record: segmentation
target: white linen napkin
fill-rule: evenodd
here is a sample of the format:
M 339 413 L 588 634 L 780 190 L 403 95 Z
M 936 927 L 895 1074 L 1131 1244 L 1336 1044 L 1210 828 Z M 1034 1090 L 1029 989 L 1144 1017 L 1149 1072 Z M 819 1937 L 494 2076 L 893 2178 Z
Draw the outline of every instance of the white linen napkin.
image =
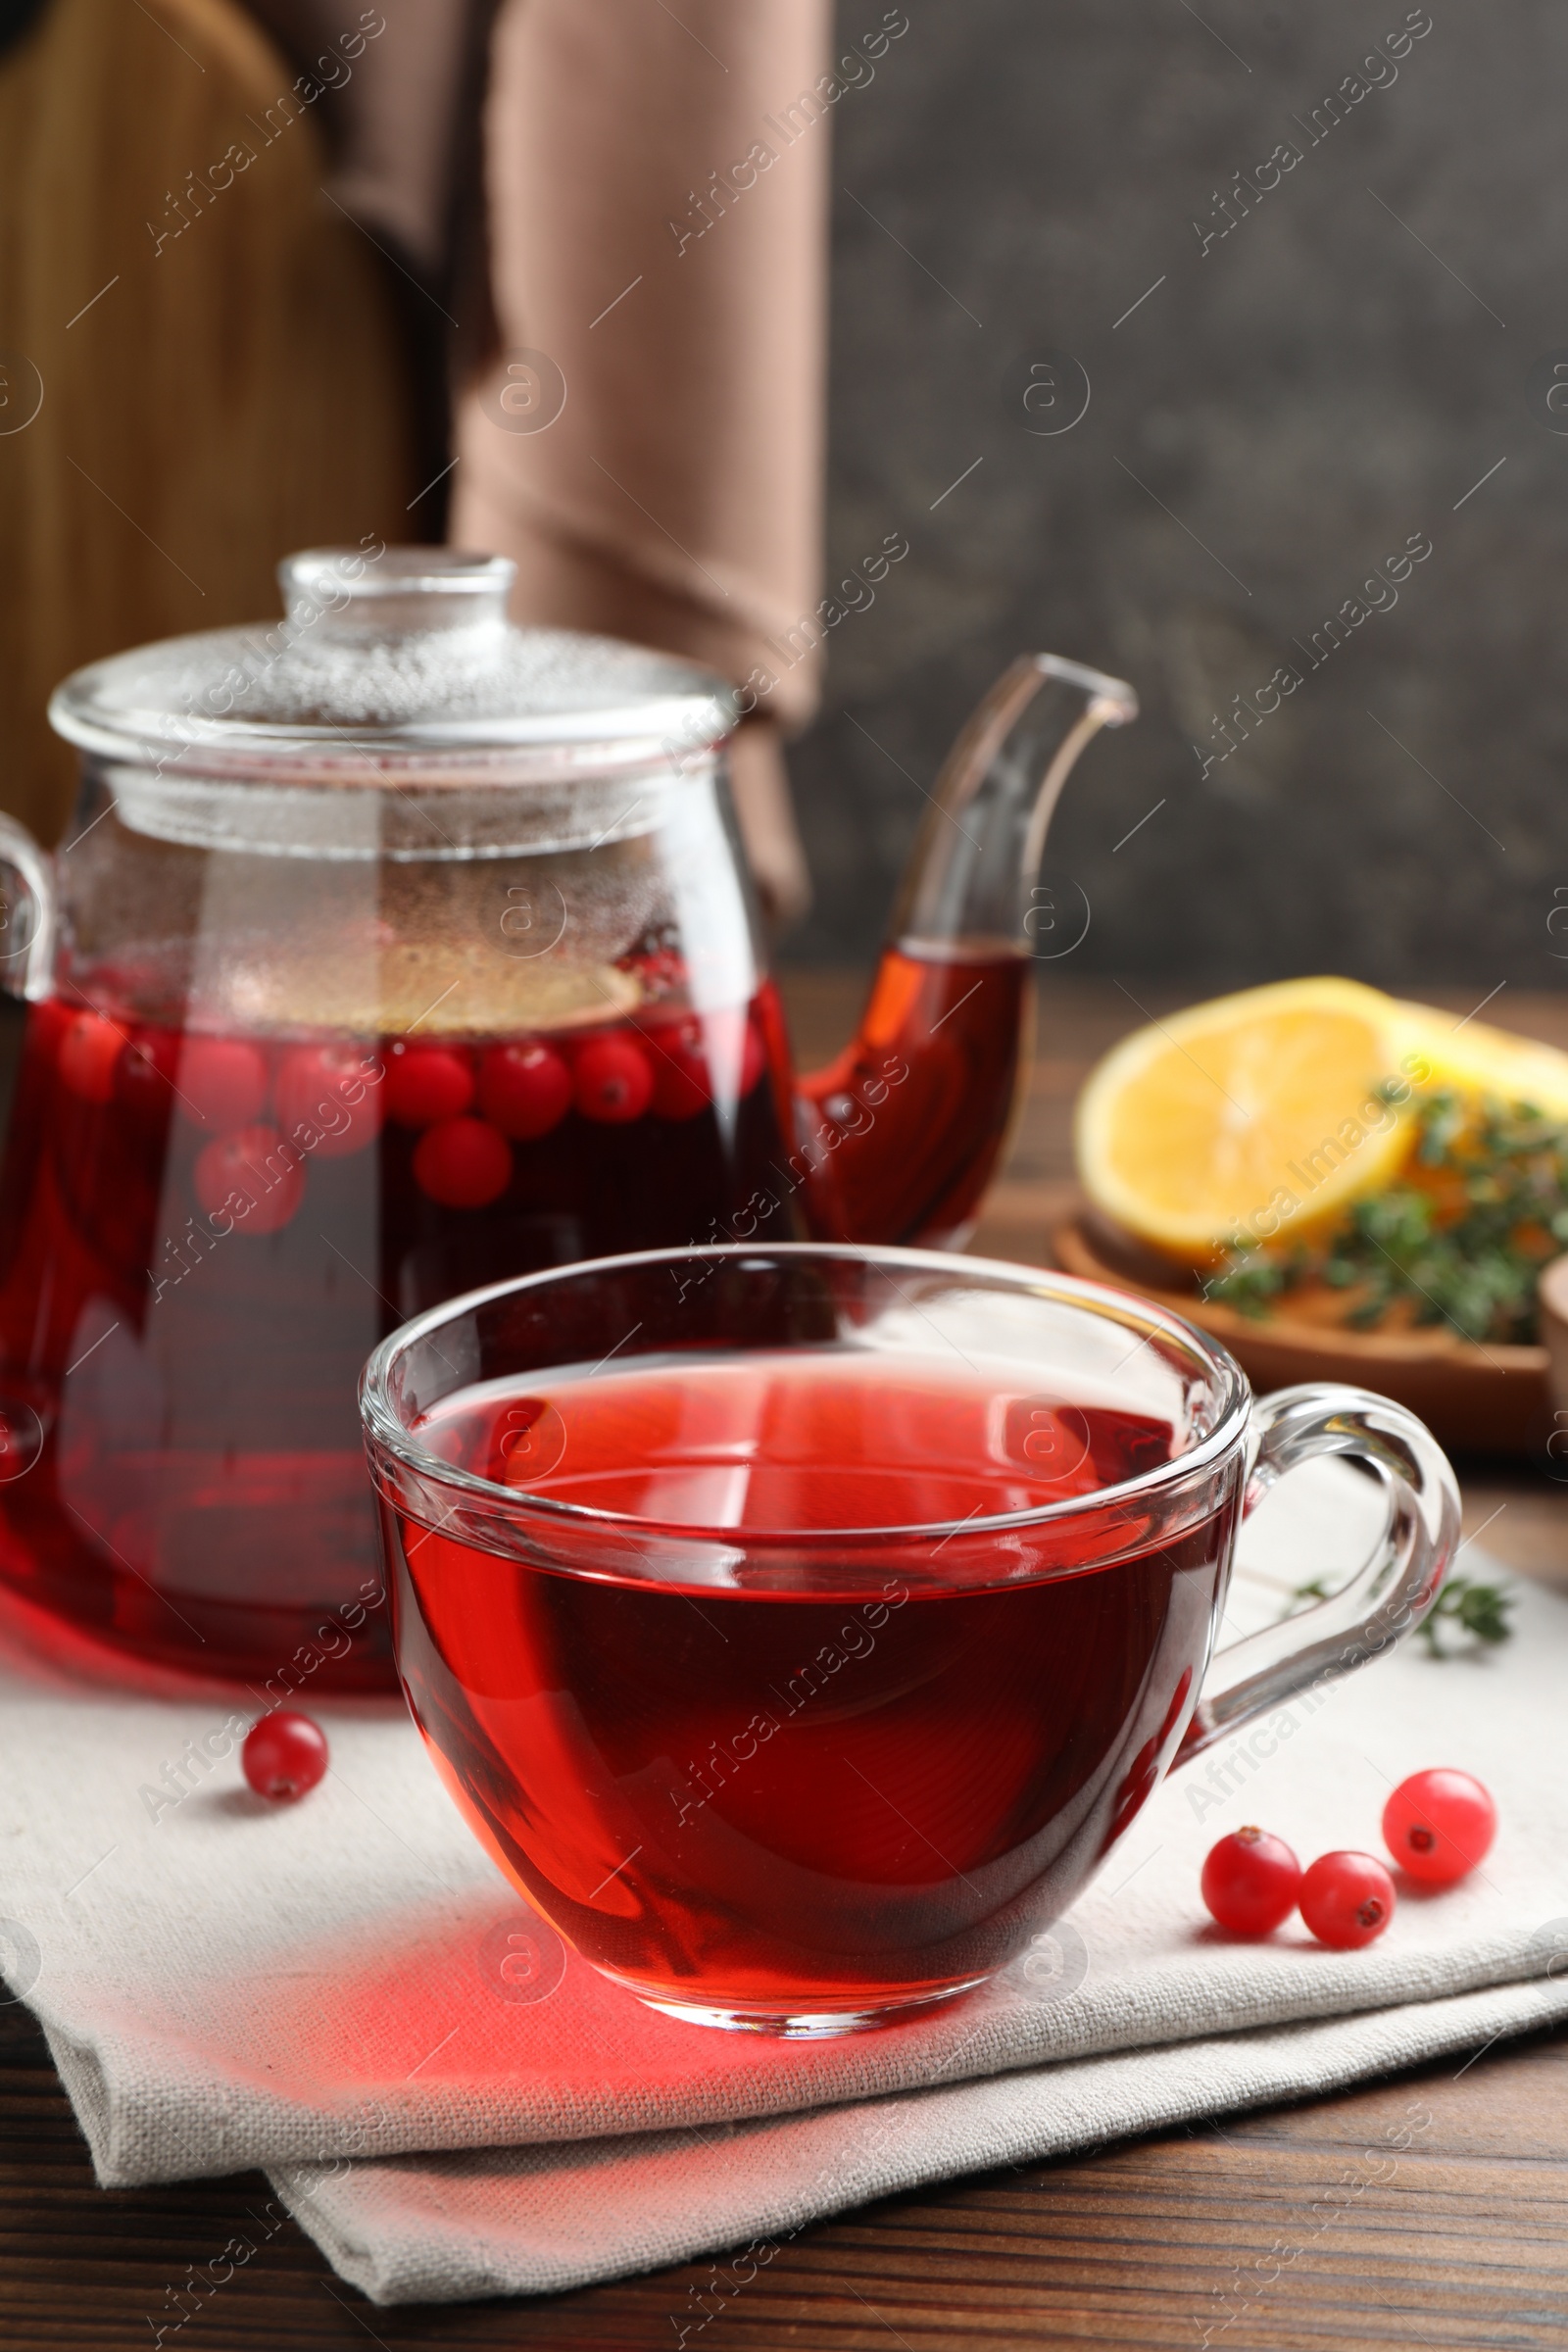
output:
M 609 2275 L 742 2233 L 951 2171 L 1339 2080 L 1423 2048 L 1446 2016 L 1506 2017 L 1498 2032 L 1550 2015 L 1558 1986 L 1529 1983 L 1568 1957 L 1568 1789 L 1550 1770 L 1568 1667 L 1568 1603 L 1522 1589 L 1518 1638 L 1497 1653 L 1437 1665 L 1413 1647 L 1239 1736 L 1158 1791 L 1069 1919 L 996 1984 L 943 2016 L 829 2043 L 783 2043 L 684 2025 L 647 2010 L 564 1951 L 498 1876 L 455 1813 L 400 1706 L 387 1701 L 315 1705 L 334 1750 L 328 1780 L 298 1807 L 269 1808 L 244 1789 L 235 1756 L 218 1759 L 175 1804 L 152 1802 L 166 1763 L 211 1735 L 220 1748 L 233 1696 L 132 1696 L 51 1664 L 14 1616 L 0 1631 L 0 1963 L 39 2016 L 106 2185 L 270 2166 L 281 2193 L 347 2275 L 387 2295 L 504 2292 Z M 1494 1791 L 1503 1827 L 1484 1869 L 1439 1897 L 1406 1891 L 1390 1931 L 1365 1952 L 1332 1954 L 1290 1927 L 1265 1943 L 1233 1943 L 1208 1925 L 1197 1893 L 1200 1860 L 1217 1835 L 1259 1817 L 1308 1857 L 1337 1844 L 1376 1849 L 1387 1788 L 1410 1771 L 1442 1762 L 1475 1770 Z M 1278 1587 L 1349 1563 L 1371 1539 L 1368 1482 L 1328 1463 L 1297 1473 L 1264 1504 L 1249 1536 L 1252 1602 L 1271 1614 Z M 859 2123 L 800 2112 L 893 2099 L 900 2117 L 869 2172 L 818 2155 Z M 795 2120 L 723 2142 L 723 2188 L 686 2170 L 717 2128 L 783 2115 Z M 442 2149 L 478 2151 L 455 2166 L 367 2161 Z M 1508 1985 L 1517 1991 L 1470 2014 L 1452 2003 Z
M 1327 2093 L 1354 2080 L 1448 2053 L 1482 2054 L 1494 2039 L 1568 2017 L 1568 1982 L 1558 1977 L 1333 2019 L 1184 2041 L 765 2121 L 562 2144 L 271 2170 L 273 2190 L 341 2275 L 376 2303 L 430 2302 L 559 2291 L 705 2255 L 731 2254 L 699 2288 L 671 2295 L 676 2343 L 701 2330 L 807 2224 L 891 2192 L 1005 2164 L 1048 2158 L 1231 2111 Z M 1399 2137 L 1369 2148 L 1366 2182 L 1389 2179 L 1400 2145 L 1416 2144 L 1432 2121 L 1415 2087 Z M 1568 1969 L 1568 1920 L 1557 1961 Z

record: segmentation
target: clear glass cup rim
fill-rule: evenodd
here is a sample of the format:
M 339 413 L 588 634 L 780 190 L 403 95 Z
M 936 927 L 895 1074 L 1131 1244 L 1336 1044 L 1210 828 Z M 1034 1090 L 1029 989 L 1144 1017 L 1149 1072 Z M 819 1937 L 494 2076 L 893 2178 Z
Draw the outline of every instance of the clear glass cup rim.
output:
M 1066 1522 L 1160 1493 L 1210 1470 L 1245 1440 L 1253 1399 L 1248 1376 L 1222 1344 L 1170 1309 L 1135 1293 L 1066 1273 L 975 1256 L 888 1246 L 788 1242 L 683 1247 L 616 1254 L 516 1276 L 457 1296 L 408 1320 L 379 1344 L 367 1360 L 359 1388 L 362 1423 L 368 1447 L 382 1449 L 421 1480 L 472 1497 L 509 1516 L 535 1515 L 547 1523 L 632 1538 L 743 1545 L 753 1552 L 827 1544 L 858 1546 L 979 1537 Z M 1052 1299 L 1174 1342 L 1209 1372 L 1220 1399 L 1211 1429 L 1186 1451 L 1121 1482 L 1025 1510 L 930 1523 L 788 1530 L 720 1528 L 598 1509 L 483 1478 L 436 1454 L 415 1439 L 393 1404 L 392 1382 L 399 1360 L 432 1335 L 494 1302 L 570 1280 L 637 1269 L 765 1258 L 801 1262 L 812 1259 L 984 1277 L 992 1286 Z

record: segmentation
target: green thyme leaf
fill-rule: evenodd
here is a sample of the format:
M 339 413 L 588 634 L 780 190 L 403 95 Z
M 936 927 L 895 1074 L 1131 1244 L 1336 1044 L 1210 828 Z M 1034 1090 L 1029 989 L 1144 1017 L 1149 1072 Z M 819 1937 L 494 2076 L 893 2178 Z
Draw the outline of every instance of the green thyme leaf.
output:
M 1420 1630 L 1431 1655 L 1441 1658 L 1462 1653 L 1464 1645 L 1472 1649 L 1499 1644 L 1511 1638 L 1513 1630 L 1505 1613 L 1514 1606 L 1515 1596 L 1511 1591 L 1453 1572 L 1446 1580 Z M 1445 1624 L 1454 1625 L 1470 1641 L 1456 1648 L 1444 1643 L 1440 1631 Z
M 1419 1630 L 1431 1655 L 1440 1659 L 1472 1652 L 1481 1647 L 1496 1645 L 1510 1639 L 1514 1630 L 1507 1620 L 1507 1613 L 1516 1603 L 1512 1591 L 1458 1573 L 1450 1573 Z M 1330 1597 L 1336 1589 L 1321 1576 L 1296 1587 L 1282 1615 L 1291 1617 L 1306 1606 Z M 1442 1628 L 1447 1624 L 1469 1639 L 1456 1644 L 1443 1641 Z
M 1352 1329 L 1374 1330 L 1396 1309 L 1418 1326 L 1445 1325 L 1469 1342 L 1531 1342 L 1538 1337 L 1536 1280 L 1543 1264 L 1568 1243 L 1568 1127 L 1528 1103 L 1467 1099 L 1451 1090 L 1436 1090 L 1416 1101 L 1411 1113 L 1417 1131 L 1410 1167 L 1427 1181 L 1407 1181 L 1353 1202 L 1316 1249 L 1254 1247 L 1236 1251 L 1204 1287 L 1203 1295 L 1259 1318 L 1308 1282 L 1350 1294 L 1344 1318 Z

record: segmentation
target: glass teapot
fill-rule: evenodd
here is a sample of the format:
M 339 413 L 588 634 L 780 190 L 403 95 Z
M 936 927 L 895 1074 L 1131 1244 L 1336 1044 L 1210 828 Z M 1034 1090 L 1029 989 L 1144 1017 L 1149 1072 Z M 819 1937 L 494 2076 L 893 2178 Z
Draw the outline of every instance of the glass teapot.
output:
M 355 1404 L 361 1364 L 400 1320 L 461 1291 L 544 1266 L 642 1248 L 766 1236 L 952 1244 L 965 1235 L 1007 1132 L 1029 1002 L 1031 892 L 1053 803 L 1092 733 L 1136 713 L 1126 685 L 1047 656 L 1015 662 L 971 719 L 943 772 L 858 1038 L 831 1067 L 797 1083 L 737 849 L 723 767 L 737 698 L 706 671 L 616 642 L 508 623 L 508 561 L 423 549 L 297 554 L 281 565 L 285 620 L 163 643 L 91 665 L 57 691 L 51 719 L 83 753 L 81 800 L 56 858 L 0 818 L 3 973 L 28 1012 L 0 1189 L 0 1578 L 50 1613 L 142 1657 L 246 1681 L 257 1694 L 391 1686 L 391 1645 Z

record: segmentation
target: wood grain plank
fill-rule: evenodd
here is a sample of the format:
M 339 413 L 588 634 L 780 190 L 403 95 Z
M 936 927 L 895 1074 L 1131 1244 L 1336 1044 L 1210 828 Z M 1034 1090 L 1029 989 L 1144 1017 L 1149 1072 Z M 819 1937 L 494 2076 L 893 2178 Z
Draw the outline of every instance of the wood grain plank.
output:
M 1568 2327 L 1568 2033 L 1421 2069 L 1334 2098 L 895 2198 L 797 2234 L 744 2282 L 729 2263 L 700 2263 L 584 2292 L 532 2302 L 377 2311 L 345 2288 L 275 2207 L 260 2175 L 168 2188 L 99 2193 L 38 2034 L 14 2007 L 0 2021 L 0 2337 L 44 2352 L 105 2352 L 153 2340 L 158 2324 L 184 2352 L 249 2352 L 252 2346 L 420 2345 L 432 2352 L 478 2344 L 675 2347 L 680 2337 L 710 2352 L 790 2345 L 808 2352 L 854 2352 L 894 2340 L 931 2352 L 977 2344 L 1191 2345 L 1294 2347 L 1561 2345 Z M 237 2234 L 255 2245 L 255 2257 L 172 2328 L 181 2281 Z
M 244 8 L 225 0 L 56 0 L 0 62 L 0 280 L 6 295 L 5 341 L 36 369 L 47 391 L 34 422 L 0 439 L 0 804 L 52 843 L 74 799 L 75 758 L 44 720 L 49 691 L 75 665 L 158 636 L 277 617 L 276 562 L 299 546 L 410 536 L 416 460 L 408 377 L 391 278 L 368 240 L 322 193 L 328 166 L 320 125 L 291 95 L 296 74 Z

